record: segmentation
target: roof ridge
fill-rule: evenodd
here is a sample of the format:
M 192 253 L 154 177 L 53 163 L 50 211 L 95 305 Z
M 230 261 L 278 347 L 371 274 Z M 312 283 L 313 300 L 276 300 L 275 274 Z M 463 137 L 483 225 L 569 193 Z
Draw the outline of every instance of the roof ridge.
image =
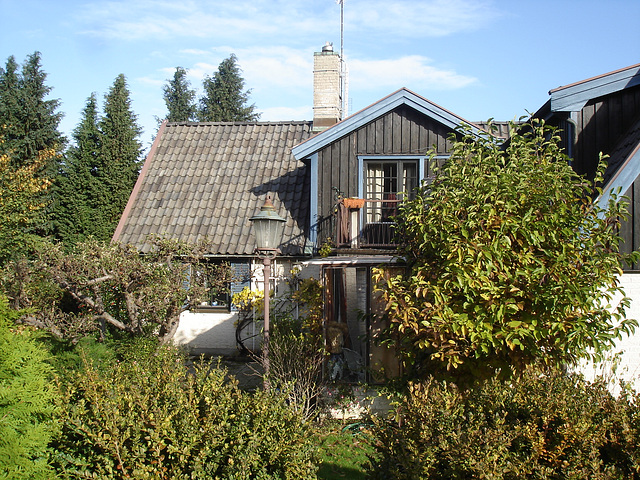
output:
M 195 127 L 200 126 L 223 126 L 230 125 L 228 126 L 249 125 L 255 126 L 266 125 L 303 125 L 312 124 L 312 121 L 302 120 L 291 120 L 287 121 L 267 121 L 223 122 L 168 122 L 166 126 L 191 126 Z

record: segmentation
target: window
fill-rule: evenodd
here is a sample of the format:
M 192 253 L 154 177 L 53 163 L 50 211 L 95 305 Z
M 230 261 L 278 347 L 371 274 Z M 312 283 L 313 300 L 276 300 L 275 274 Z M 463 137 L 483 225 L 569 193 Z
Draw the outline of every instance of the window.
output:
M 215 275 L 215 269 L 210 269 L 204 268 L 196 272 L 199 278 L 209 289 L 206 297 L 198 307 L 199 310 L 216 309 L 216 310 L 237 311 L 237 309 L 230 303 L 234 294 L 240 292 L 245 287 L 250 286 L 251 278 L 251 270 L 249 261 L 244 262 L 233 262 L 229 263 L 231 270 L 231 282 L 221 287 L 216 287 L 214 282 L 209 280 L 208 275 Z
M 375 161 L 371 160 L 364 163 L 364 198 L 370 201 L 366 207 L 365 218 L 365 223 L 380 222 L 390 222 L 392 217 L 397 214 L 397 204 L 402 199 L 400 194 L 405 193 L 412 197 L 418 184 L 418 160 L 389 160 Z

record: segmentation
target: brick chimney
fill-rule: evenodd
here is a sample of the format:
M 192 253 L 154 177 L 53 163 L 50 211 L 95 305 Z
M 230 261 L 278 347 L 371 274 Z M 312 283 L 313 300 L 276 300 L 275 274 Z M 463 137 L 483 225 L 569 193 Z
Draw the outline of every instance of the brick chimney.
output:
M 341 86 L 341 63 L 339 54 L 333 51 L 333 46 L 327 41 L 321 52 L 314 52 L 314 70 L 313 131 L 321 131 L 327 129 L 342 119 L 342 114 L 341 107 L 342 103 Z

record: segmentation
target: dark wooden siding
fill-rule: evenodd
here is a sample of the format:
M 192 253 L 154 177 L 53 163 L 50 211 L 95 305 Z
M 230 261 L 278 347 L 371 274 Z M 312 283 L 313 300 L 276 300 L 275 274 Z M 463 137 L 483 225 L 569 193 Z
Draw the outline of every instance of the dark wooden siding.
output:
M 425 155 L 434 145 L 438 154 L 445 154 L 449 152 L 451 144 L 448 138 L 452 130 L 407 106 L 402 106 L 397 108 L 322 149 L 318 154 L 319 181 L 318 190 L 318 202 L 320 221 L 320 244 L 331 235 L 331 228 L 328 224 L 337 201 L 336 195 L 338 191 L 346 197 L 354 197 L 358 195 L 360 176 L 358 169 L 358 155 Z
M 575 129 L 575 144 L 573 150 L 573 166 L 577 173 L 593 176 L 596 170 L 600 152 L 607 154 L 611 153 L 616 143 L 620 140 L 620 136 L 628 130 L 640 114 L 640 87 L 634 87 L 603 98 L 595 99 L 586 104 L 578 114 Z M 566 122 L 562 122 L 561 128 L 566 127 Z
M 573 148 L 566 151 L 571 152 L 573 169 L 578 173 L 592 178 L 596 171 L 600 152 L 606 155 L 612 154 L 616 146 L 640 116 L 640 87 L 633 87 L 602 98 L 595 99 L 586 104 L 577 115 Z M 640 178 L 636 180 L 624 194 L 629 200 L 629 219 L 621 225 L 620 234 L 623 240 L 621 250 L 628 253 L 634 250 L 640 249 Z M 605 178 L 621 165 L 610 164 Z M 640 270 L 640 264 L 624 266 L 626 270 Z M 566 120 L 560 122 L 558 126 L 568 132 L 568 125 Z M 565 143 L 571 140 L 564 133 L 563 138 Z

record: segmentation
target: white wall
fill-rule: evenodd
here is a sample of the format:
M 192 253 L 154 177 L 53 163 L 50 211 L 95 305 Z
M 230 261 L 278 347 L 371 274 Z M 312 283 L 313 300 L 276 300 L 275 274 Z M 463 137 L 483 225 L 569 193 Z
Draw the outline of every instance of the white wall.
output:
M 238 353 L 235 336 L 238 313 L 234 312 L 196 312 L 186 311 L 181 314 L 179 327 L 174 338 L 174 344 L 185 346 L 194 354 L 223 355 L 233 355 Z M 276 259 L 272 269 L 272 277 L 278 285 L 278 290 L 285 289 L 286 285 L 284 279 L 289 276 L 292 268 L 291 261 Z M 252 264 L 252 290 L 263 290 L 263 263 L 259 261 Z M 260 345 L 260 335 L 262 324 L 250 326 L 251 331 L 246 334 L 256 333 L 258 335 L 245 343 L 247 348 L 257 350 Z M 300 273 L 303 278 L 318 273 L 318 268 L 306 268 Z
M 611 389 L 615 392 L 619 390 L 619 381 L 621 380 L 632 385 L 636 390 L 640 392 L 640 326 L 633 335 L 624 337 L 608 355 L 609 359 L 597 365 L 590 364 L 582 366 L 580 369 L 588 379 L 593 379 L 597 374 L 611 380 Z M 626 317 L 634 319 L 640 322 L 640 274 L 634 273 L 626 273 L 621 278 L 621 283 L 626 295 L 632 299 L 630 307 L 626 312 Z
M 237 351 L 235 337 L 235 323 L 237 319 L 237 313 L 223 312 L 225 313 L 197 312 L 184 311 L 180 317 L 180 323 L 173 342 L 186 347 L 195 354 L 222 355 L 234 355 Z

